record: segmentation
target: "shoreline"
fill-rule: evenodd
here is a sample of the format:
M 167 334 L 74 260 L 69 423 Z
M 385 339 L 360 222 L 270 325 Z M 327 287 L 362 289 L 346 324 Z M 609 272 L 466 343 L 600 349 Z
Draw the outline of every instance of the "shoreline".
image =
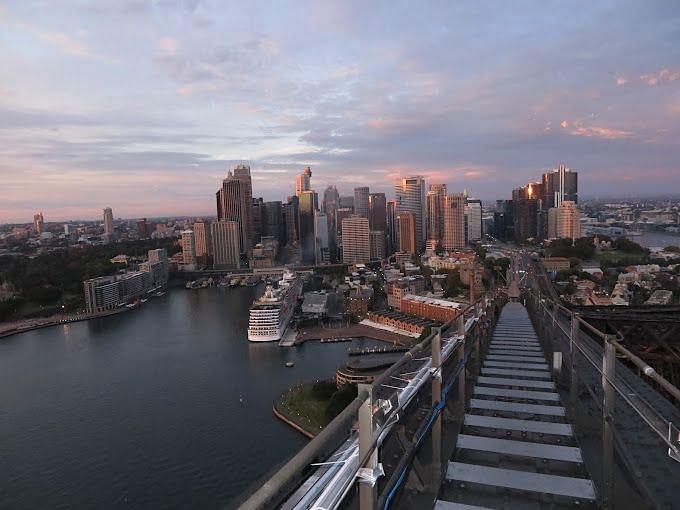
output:
M 284 403 L 285 396 L 296 390 L 299 391 L 303 389 L 310 388 L 314 385 L 315 381 L 308 382 L 296 383 L 280 393 L 274 400 L 272 408 L 274 416 L 311 440 L 322 431 L 325 426 L 318 429 L 311 427 L 304 423 L 304 420 L 310 420 L 304 416 L 300 415 L 297 418 L 285 410 Z

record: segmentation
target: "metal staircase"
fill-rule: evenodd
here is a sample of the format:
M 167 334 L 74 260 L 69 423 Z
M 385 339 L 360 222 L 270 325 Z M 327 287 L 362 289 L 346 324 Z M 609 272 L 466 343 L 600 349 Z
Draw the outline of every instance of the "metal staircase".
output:
M 502 311 L 464 417 L 463 427 L 457 439 L 453 460 L 449 462 L 436 505 L 436 510 L 497 509 L 550 509 L 597 506 L 594 486 L 585 469 L 580 449 L 561 403 L 547 362 L 526 310 L 520 303 L 508 303 Z

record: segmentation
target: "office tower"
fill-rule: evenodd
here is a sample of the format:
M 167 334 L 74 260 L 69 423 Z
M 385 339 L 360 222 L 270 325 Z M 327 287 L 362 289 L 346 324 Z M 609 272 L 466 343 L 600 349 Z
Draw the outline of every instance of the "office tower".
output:
M 387 203 L 385 193 L 371 193 L 368 198 L 368 213 L 369 223 L 371 230 L 382 231 L 387 231 Z
M 548 238 L 570 238 L 574 240 L 581 237 L 580 222 L 580 215 L 575 202 L 564 200 L 560 207 L 548 209 Z
M 263 233 L 264 236 L 275 238 L 281 248 L 286 244 L 285 225 L 285 216 L 283 210 L 283 206 L 281 201 L 271 201 L 267 202 L 264 202 Z
M 103 210 L 104 232 L 105 234 L 114 235 L 114 223 L 112 210 L 109 206 Z
M 432 240 L 439 241 L 443 238 L 444 226 L 443 216 L 444 200 L 447 194 L 447 188 L 446 184 L 431 184 L 426 195 L 426 207 L 427 217 L 426 240 Z
M 336 187 L 330 184 L 324 191 L 322 208 L 324 212 L 328 215 L 335 213 L 339 206 L 339 194 Z
M 534 198 L 528 198 L 534 194 L 528 193 L 526 198 L 521 198 L 521 193 L 519 198 L 513 199 L 514 211 L 514 232 L 515 240 L 518 244 L 524 242 L 528 239 L 537 237 L 538 233 L 538 200 Z
M 338 206 L 340 208 L 348 208 L 354 210 L 354 196 L 341 196 L 339 197 Z
M 148 230 L 147 219 L 145 218 L 142 218 L 138 219 L 136 224 L 137 234 L 140 239 L 144 239 L 148 237 Z
M 240 250 L 239 246 L 240 226 L 237 221 L 229 220 L 222 220 L 211 224 L 211 231 L 213 260 L 213 267 L 216 269 L 228 269 L 240 267 Z
M 465 211 L 465 234 L 466 243 L 469 243 L 481 241 L 482 237 L 482 205 L 481 200 L 468 197 L 466 202 Z
M 381 260 L 385 258 L 385 234 L 383 230 L 377 231 L 371 230 L 369 231 L 370 249 L 370 258 L 373 260 Z
M 369 187 L 358 187 L 354 189 L 354 213 L 362 217 L 368 218 L 369 200 Z
M 154 249 L 148 251 L 148 261 L 150 272 L 155 275 L 154 284 L 164 285 L 168 282 L 169 268 L 167 249 Z
M 168 258 L 167 251 L 166 249 L 154 249 L 148 251 L 148 260 L 150 263 L 167 262 Z
M 455 194 L 451 195 L 447 195 L 444 202 L 444 233 L 442 245 L 445 250 L 458 250 L 464 248 L 465 244 L 465 216 L 466 196 L 463 194 Z
M 253 245 L 258 244 L 264 234 L 264 213 L 265 215 L 264 207 L 264 203 L 263 198 L 259 197 L 252 199 L 252 206 L 253 228 L 253 237 L 252 241 Z
M 416 221 L 413 213 L 407 212 L 400 212 L 397 217 L 397 225 L 399 233 L 399 251 L 402 252 L 411 254 L 415 253 L 417 249 L 416 226 Z
M 217 215 L 218 221 L 223 220 L 237 221 L 239 225 L 239 253 L 246 253 L 252 246 L 253 229 L 252 208 L 252 180 L 250 174 L 250 167 L 246 165 L 237 165 L 222 182 L 222 186 L 216 194 L 217 204 Z
M 212 254 L 212 249 L 211 228 L 210 223 L 202 221 L 193 223 L 193 228 L 195 243 L 195 252 L 197 258 L 203 258 L 205 264 L 205 259 Z
M 420 251 L 424 248 L 425 242 L 426 214 L 426 203 L 425 181 L 422 176 L 411 176 L 398 180 L 395 185 L 396 205 L 396 209 L 397 215 L 406 212 L 413 214 L 415 226 L 415 236 L 416 242 L 415 251 Z
M 360 263 L 370 261 L 370 246 L 369 223 L 367 218 L 355 215 L 342 219 L 342 223 L 343 263 Z
M 386 254 L 391 255 L 395 252 L 398 246 L 398 231 L 396 217 L 396 200 L 389 200 L 386 205 Z
M 543 209 L 546 210 L 553 208 L 559 207 L 563 201 L 571 201 L 577 204 L 578 190 L 578 172 L 570 170 L 563 165 L 559 165 L 557 169 L 544 173 L 542 177 L 543 192 L 544 194 L 542 198 L 544 202 Z
M 304 169 L 304 171 L 296 176 L 296 196 L 300 196 L 304 191 L 309 191 L 311 188 L 311 180 L 312 172 L 309 166 Z
M 298 198 L 299 202 L 298 211 L 299 238 L 301 253 L 301 260 L 303 264 L 314 264 L 316 257 L 315 211 L 316 193 L 312 190 L 302 191 Z
M 39 235 L 43 233 L 44 229 L 44 221 L 43 214 L 41 211 L 33 216 L 34 229 L 37 235 Z
M 188 270 L 194 270 L 196 266 L 196 260 L 195 241 L 194 232 L 191 230 L 185 230 L 181 232 L 181 243 L 183 258 L 183 263 Z
M 329 263 L 330 261 L 330 243 L 327 217 L 325 213 L 316 213 L 315 221 L 316 233 L 316 264 Z
M 290 202 L 282 205 L 282 209 L 284 225 L 285 245 L 294 245 L 298 240 L 298 231 L 297 227 L 298 217 L 297 219 L 298 211 L 297 213 L 298 206 L 297 197 L 295 197 L 295 202 Z

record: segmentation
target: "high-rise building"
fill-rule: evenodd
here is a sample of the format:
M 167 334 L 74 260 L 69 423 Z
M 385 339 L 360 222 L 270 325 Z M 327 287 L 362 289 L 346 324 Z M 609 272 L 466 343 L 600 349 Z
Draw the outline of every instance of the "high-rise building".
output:
M 338 207 L 341 208 L 348 208 L 354 210 L 354 196 L 340 196 L 338 202 Z
M 515 240 L 518 244 L 524 242 L 528 239 L 538 237 L 538 215 L 539 209 L 538 204 L 538 200 L 534 198 L 518 198 L 513 200 L 513 210 L 514 230 Z M 532 196 L 531 194 L 526 196 Z
M 338 209 L 339 205 L 339 194 L 336 187 L 330 184 L 324 191 L 323 201 L 322 208 L 324 212 L 328 215 L 333 214 Z
M 342 219 L 342 237 L 343 249 L 342 251 L 344 263 L 362 263 L 370 260 L 370 246 L 369 223 L 367 218 L 355 215 Z
M 577 239 L 581 237 L 580 220 L 580 215 L 575 202 L 566 200 L 562 202 L 560 207 L 552 208 L 548 210 L 548 238 L 566 238 Z
M 358 187 L 354 189 L 354 213 L 365 218 L 368 218 L 369 202 L 369 187 Z
M 372 230 L 369 231 L 370 249 L 370 258 L 373 260 L 381 260 L 385 258 L 385 235 L 384 231 L 378 231 Z
M 444 202 L 444 233 L 442 245 L 445 250 L 458 250 L 465 247 L 465 216 L 466 196 L 463 194 L 454 194 L 452 195 L 447 195 Z
M 211 228 L 210 223 L 201 221 L 193 223 L 193 228 L 195 243 L 195 249 L 196 257 L 206 259 L 207 257 L 212 255 L 212 249 Z
M 369 223 L 371 230 L 386 232 L 387 228 L 387 203 L 385 193 L 372 193 L 369 195 L 368 212 Z
M 426 195 L 427 225 L 426 232 L 426 240 L 442 241 L 444 232 L 444 218 L 443 214 L 444 206 L 444 201 L 447 194 L 447 184 L 431 184 Z
M 330 243 L 327 217 L 325 213 L 316 213 L 315 219 L 316 251 L 316 264 L 329 263 L 330 261 Z
M 396 200 L 391 200 L 387 202 L 386 209 L 386 254 L 391 255 L 395 252 L 398 246 L 398 230 L 396 208 Z
M 253 229 L 252 246 L 257 245 L 261 240 L 261 236 L 266 235 L 264 232 L 264 224 L 265 220 L 264 216 L 265 212 L 264 207 L 264 200 L 260 197 L 252 198 L 252 207 Z
M 136 224 L 137 234 L 140 239 L 144 239 L 148 237 L 149 236 L 147 220 L 146 218 L 142 218 L 138 219 Z
M 216 269 L 228 269 L 240 267 L 239 235 L 240 231 L 240 226 L 238 222 L 231 220 L 222 220 L 211 224 L 212 254 L 213 252 L 213 267 Z
M 309 191 L 311 188 L 311 179 L 312 173 L 311 169 L 308 165 L 304 170 L 304 171 L 296 176 L 296 196 L 300 196 L 304 191 Z
M 415 251 L 421 251 L 424 247 L 425 243 L 426 217 L 426 202 L 425 181 L 422 176 L 411 176 L 397 180 L 395 187 L 396 212 L 399 214 L 406 212 L 413 214 L 415 227 L 415 236 L 416 242 Z
M 399 234 L 399 251 L 405 253 L 413 254 L 417 251 L 416 224 L 413 213 L 409 212 L 400 212 L 397 217 L 397 223 Z
M 252 182 L 249 166 L 241 164 L 236 166 L 223 181 L 220 190 L 216 193 L 217 205 L 217 215 L 218 221 L 224 220 L 237 221 L 239 225 L 239 253 L 246 253 L 252 248 L 253 232 L 252 191 Z
M 112 210 L 109 206 L 103 210 L 104 233 L 110 235 L 114 235 L 114 220 Z
M 264 202 L 263 235 L 265 236 L 272 237 L 277 241 L 279 246 L 282 247 L 286 244 L 285 227 L 285 218 L 281 201 L 271 201 L 267 202 Z
M 563 165 L 559 165 L 557 169 L 544 173 L 542 177 L 543 194 L 544 210 L 552 208 L 560 207 L 563 201 L 567 201 L 578 202 L 578 172 L 570 170 Z
M 44 229 L 44 219 L 43 214 L 44 213 L 40 212 L 36 214 L 35 213 L 33 220 L 34 225 L 34 229 L 37 235 L 39 235 L 43 233 Z
M 282 210 L 284 218 L 284 226 L 286 245 L 292 246 L 299 241 L 298 226 L 298 197 L 290 197 L 289 202 L 282 205 Z
M 299 202 L 298 211 L 299 238 L 301 253 L 301 260 L 303 264 L 314 264 L 316 259 L 316 249 L 315 218 L 317 195 L 313 190 L 302 191 L 298 198 Z
M 196 267 L 196 261 L 195 238 L 193 230 L 185 230 L 181 232 L 181 243 L 183 259 L 183 263 L 187 270 L 194 270 Z
M 481 241 L 482 237 L 482 205 L 481 200 L 468 197 L 466 202 L 465 213 L 465 235 L 466 243 L 471 243 Z

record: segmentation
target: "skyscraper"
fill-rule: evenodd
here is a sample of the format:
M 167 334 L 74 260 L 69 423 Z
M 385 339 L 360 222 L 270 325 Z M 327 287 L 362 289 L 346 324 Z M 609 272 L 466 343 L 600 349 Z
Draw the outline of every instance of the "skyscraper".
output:
M 211 224 L 212 251 L 213 253 L 213 265 L 215 269 L 228 269 L 240 267 L 239 240 L 239 233 L 240 227 L 237 221 L 223 220 Z
M 413 213 L 415 229 L 415 238 L 416 242 L 415 251 L 421 251 L 425 244 L 426 212 L 426 203 L 425 181 L 422 176 L 411 176 L 398 180 L 395 185 L 396 205 L 396 211 L 398 215 L 405 212 Z
M 137 220 L 137 224 L 136 226 L 137 230 L 137 234 L 140 239 L 144 239 L 148 237 L 148 230 L 147 219 L 145 218 L 141 218 Z
M 432 240 L 439 241 L 443 238 L 444 226 L 444 218 L 443 214 L 444 206 L 444 201 L 447 194 L 447 188 L 446 184 L 431 184 L 429 190 L 426 195 L 427 225 L 426 232 L 426 240 Z
M 387 202 L 386 213 L 386 254 L 391 255 L 395 252 L 398 246 L 398 230 L 396 216 L 396 200 L 391 200 Z
M 253 229 L 252 245 L 254 246 L 261 241 L 261 236 L 266 235 L 264 232 L 264 213 L 265 215 L 264 206 L 264 200 L 260 197 L 252 198 L 252 207 Z
M 301 255 L 301 260 L 303 264 L 314 264 L 316 259 L 316 251 L 315 214 L 316 210 L 315 205 L 317 200 L 316 193 L 311 189 L 306 191 L 302 191 L 298 198 L 299 199 L 298 214 L 299 236 Z
M 280 247 L 282 247 L 286 244 L 285 227 L 285 218 L 281 201 L 270 201 L 268 202 L 264 202 L 264 226 L 263 230 L 265 236 L 272 237 L 278 241 Z
M 336 187 L 330 184 L 324 191 L 323 201 L 322 208 L 324 212 L 328 215 L 333 214 L 338 209 L 339 205 L 339 194 Z
M 464 248 L 465 244 L 465 216 L 466 196 L 463 194 L 456 194 L 452 195 L 447 195 L 444 202 L 444 233 L 442 245 L 445 250 L 456 250 Z
M 35 232 L 39 235 L 43 233 L 44 229 L 44 221 L 43 214 L 44 213 L 40 212 L 36 214 L 35 213 L 33 220 Z
M 316 241 L 315 245 L 316 249 L 316 264 L 329 263 L 330 261 L 330 244 L 328 226 L 328 220 L 325 213 L 316 213 L 315 220 L 315 229 Z
M 282 204 L 282 209 L 284 224 L 285 244 L 291 246 L 299 240 L 297 223 L 298 225 L 298 201 L 297 197 L 291 197 L 295 199 L 285 204 Z
M 402 252 L 411 254 L 416 253 L 417 249 L 416 228 L 415 230 L 416 224 L 413 213 L 409 212 L 402 212 L 397 215 L 397 220 L 399 235 L 399 251 Z
M 367 218 L 355 215 L 342 219 L 343 263 L 360 263 L 370 261 L 370 246 L 369 223 Z
M 296 196 L 300 196 L 302 192 L 311 190 L 311 179 L 312 173 L 311 169 L 308 165 L 304 170 L 304 171 L 296 176 Z
M 466 201 L 465 214 L 465 234 L 466 243 L 481 241 L 482 237 L 482 205 L 481 200 L 468 197 Z
M 223 220 L 237 221 L 239 225 L 239 253 L 246 253 L 252 246 L 253 230 L 252 207 L 252 182 L 249 166 L 240 164 L 235 167 L 222 182 L 222 186 L 216 195 L 217 201 L 217 213 L 218 221 Z
M 194 270 L 196 267 L 196 260 L 195 241 L 194 232 L 191 230 L 185 230 L 181 232 L 181 243 L 183 259 L 183 263 L 187 270 Z
M 559 165 L 557 169 L 544 173 L 542 177 L 542 183 L 544 196 L 542 197 L 544 202 L 543 208 L 547 210 L 555 207 L 559 207 L 563 201 L 567 201 L 578 202 L 578 172 L 572 171 L 563 165 Z
M 369 199 L 369 187 L 358 187 L 354 189 L 354 210 L 355 214 L 368 219 Z
M 195 250 L 197 258 L 203 258 L 205 264 L 205 259 L 212 254 L 211 223 L 200 221 L 193 224 L 194 237 L 195 241 Z
M 369 195 L 368 210 L 368 217 L 371 230 L 385 232 L 387 229 L 387 203 L 385 193 L 372 193 Z
M 370 258 L 373 260 L 381 260 L 385 258 L 385 238 L 384 231 L 379 231 L 369 230 L 370 250 Z
M 103 210 L 104 234 L 113 235 L 114 233 L 114 222 L 112 210 L 109 206 Z

